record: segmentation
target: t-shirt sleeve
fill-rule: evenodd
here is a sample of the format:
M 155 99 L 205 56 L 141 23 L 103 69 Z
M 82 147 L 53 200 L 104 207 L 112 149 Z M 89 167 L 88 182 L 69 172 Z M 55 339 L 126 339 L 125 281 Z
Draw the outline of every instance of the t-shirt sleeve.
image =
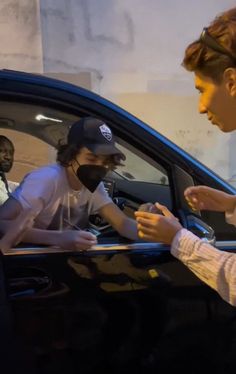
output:
M 32 172 L 25 176 L 25 177 L 19 186 L 12 192 L 11 196 L 18 201 L 21 205 L 23 209 L 30 209 L 38 215 L 42 210 L 48 203 L 52 197 L 55 189 L 55 182 L 53 176 L 48 172 L 43 172 L 39 169 Z
M 104 184 L 101 182 L 93 194 L 91 194 L 91 200 L 89 205 L 90 207 L 89 208 L 90 214 L 95 214 L 104 206 L 110 203 L 112 203 L 112 200 L 105 189 Z

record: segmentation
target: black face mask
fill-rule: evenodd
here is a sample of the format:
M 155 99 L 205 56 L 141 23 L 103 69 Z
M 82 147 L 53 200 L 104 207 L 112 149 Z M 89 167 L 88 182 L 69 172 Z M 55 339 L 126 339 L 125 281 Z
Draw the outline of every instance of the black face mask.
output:
M 96 189 L 105 176 L 107 174 L 108 170 L 107 168 L 103 166 L 86 164 L 84 165 L 80 165 L 76 172 L 77 177 L 86 188 L 93 193 Z

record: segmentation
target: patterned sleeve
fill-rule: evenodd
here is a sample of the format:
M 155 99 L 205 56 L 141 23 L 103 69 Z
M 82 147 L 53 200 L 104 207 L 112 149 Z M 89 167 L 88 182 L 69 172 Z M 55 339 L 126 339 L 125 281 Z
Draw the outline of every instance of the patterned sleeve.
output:
M 223 251 L 217 249 L 200 239 L 186 229 L 181 229 L 176 235 L 171 246 L 171 253 L 180 260 L 196 275 L 204 282 L 218 292 L 223 299 L 236 307 L 236 254 Z

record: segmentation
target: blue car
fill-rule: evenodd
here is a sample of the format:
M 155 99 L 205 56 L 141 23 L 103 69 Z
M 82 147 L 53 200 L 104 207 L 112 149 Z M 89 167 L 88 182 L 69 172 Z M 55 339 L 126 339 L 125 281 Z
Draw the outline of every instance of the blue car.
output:
M 234 353 L 236 338 L 236 312 L 234 308 L 222 300 L 216 292 L 204 284 L 180 262 L 171 256 L 167 244 L 132 241 L 122 237 L 97 214 L 89 218 L 90 229 L 98 234 L 98 245 L 92 250 L 77 252 L 46 246 L 40 246 L 24 243 L 0 255 L 0 367 L 2 373 L 62 373 L 91 373 L 99 370 L 104 373 L 141 373 L 162 371 L 167 373 L 179 370 L 183 373 L 202 373 L 206 370 L 216 373 L 233 373 L 235 365 Z M 235 189 L 212 171 L 145 123 L 111 102 L 89 91 L 65 82 L 37 75 L 14 71 L 2 70 L 0 74 L 0 125 L 2 129 L 24 134 L 26 148 L 31 135 L 55 149 L 59 140 L 66 138 L 70 124 L 85 116 L 95 116 L 105 121 L 113 130 L 119 147 L 126 156 L 125 166 L 120 166 L 106 177 L 104 184 L 113 200 L 128 216 L 133 217 L 140 204 L 158 201 L 168 207 L 179 219 L 182 225 L 221 250 L 236 252 L 236 231 L 234 227 L 225 223 L 224 214 L 215 212 L 195 212 L 190 209 L 182 195 L 185 188 L 192 185 L 204 184 L 235 195 Z

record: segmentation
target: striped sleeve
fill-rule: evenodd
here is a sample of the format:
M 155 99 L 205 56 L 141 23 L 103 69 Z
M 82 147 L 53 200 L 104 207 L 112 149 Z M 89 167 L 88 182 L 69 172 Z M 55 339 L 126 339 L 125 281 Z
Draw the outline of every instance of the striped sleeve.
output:
M 181 229 L 176 235 L 171 246 L 171 252 L 173 256 L 180 260 L 198 277 L 204 282 L 219 293 L 221 297 L 232 305 L 236 306 L 236 254 L 219 250 L 202 240 L 186 229 Z

